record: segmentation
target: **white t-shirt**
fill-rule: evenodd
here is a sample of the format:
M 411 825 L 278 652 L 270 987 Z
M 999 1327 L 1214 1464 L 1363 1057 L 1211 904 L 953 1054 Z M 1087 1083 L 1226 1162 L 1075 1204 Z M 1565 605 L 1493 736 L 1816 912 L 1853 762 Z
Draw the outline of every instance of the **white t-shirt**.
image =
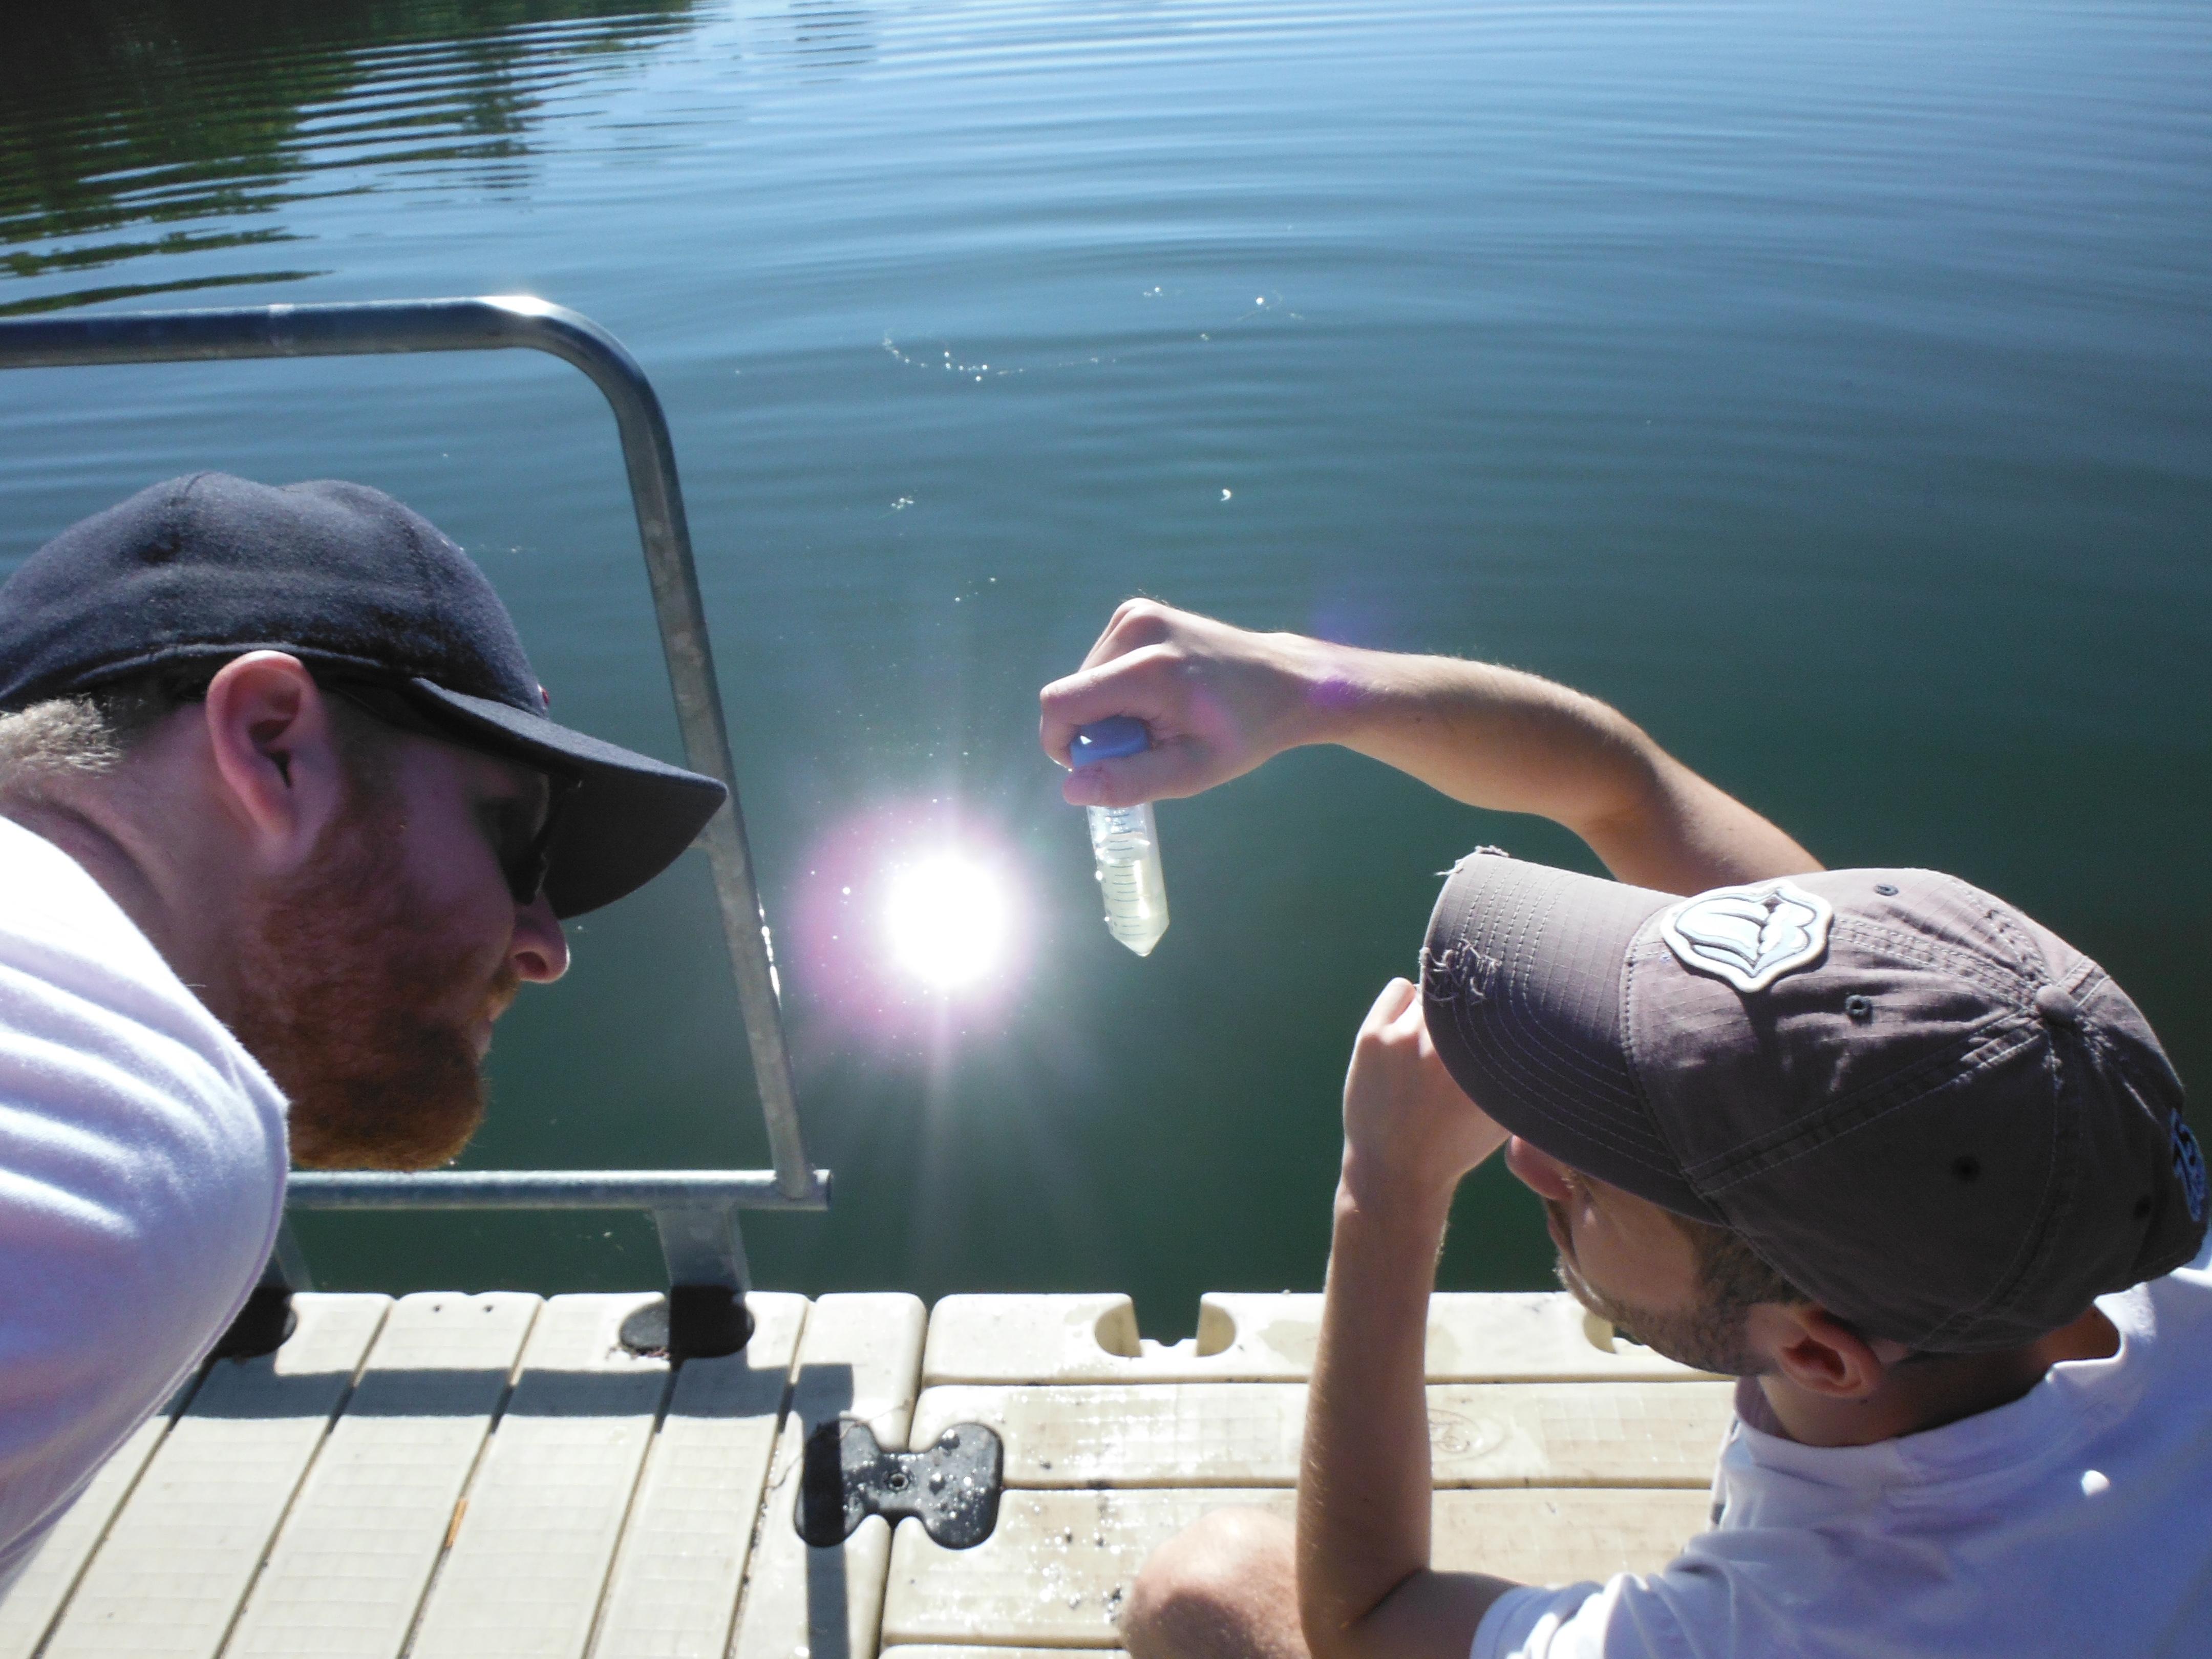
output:
M 0 1592 L 100 1465 L 193 1370 L 241 1307 L 272 1247 L 281 1215 L 287 1163 L 283 1098 L 263 1069 L 174 975 L 149 940 L 83 869 L 52 843 L 0 817 Z
M 2118 1331 L 2122 1346 L 2112 1358 L 2058 1364 L 2020 1401 L 1935 1430 L 1860 1448 L 1810 1448 L 1735 1422 L 1724 1441 L 1715 1486 L 1717 1523 L 1662 1571 L 1555 1589 L 1522 1588 L 1499 1599 L 1477 1629 L 1473 1659 L 1778 1659 L 2126 1655 L 2130 1659 L 2212 1654 L 2212 1249 L 2187 1268 L 2097 1302 Z

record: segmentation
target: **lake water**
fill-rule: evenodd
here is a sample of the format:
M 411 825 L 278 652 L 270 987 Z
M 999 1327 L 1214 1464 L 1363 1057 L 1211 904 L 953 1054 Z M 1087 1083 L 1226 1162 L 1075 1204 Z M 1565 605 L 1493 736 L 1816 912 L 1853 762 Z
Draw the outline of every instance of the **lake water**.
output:
M 1102 928 L 1083 827 L 1034 742 L 1036 688 L 1075 665 L 1118 599 L 1143 592 L 1249 624 L 1510 660 L 1601 693 L 1834 863 L 1944 866 L 2021 902 L 2102 959 L 2146 1006 L 2187 1076 L 2212 1073 L 2212 896 L 2203 829 L 2212 812 L 2212 14 L 2201 5 L 1887 0 L 1553 5 L 1194 0 L 970 3 L 368 0 L 85 3 L 12 20 L 0 71 L 0 313 L 533 291 L 617 332 L 654 376 L 676 434 L 765 902 L 776 931 L 809 1151 L 838 1174 L 832 1213 L 747 1222 L 759 1282 L 805 1290 L 1129 1289 L 1150 1334 L 1188 1332 L 1200 1291 L 1320 1284 L 1347 1040 L 1380 982 L 1412 968 L 1438 870 L 1479 841 L 1554 860 L 1586 856 L 1549 827 L 1470 812 L 1344 753 L 1309 751 L 1159 816 L 1175 924 L 1151 960 L 1131 957 Z M 664 756 L 678 751 L 610 418 L 583 378 L 548 358 L 503 356 L 21 373 L 0 377 L 0 565 L 146 482 L 206 466 L 270 480 L 344 475 L 394 490 L 469 545 L 507 595 L 564 718 Z M 478 1166 L 760 1165 L 766 1153 L 702 866 L 693 858 L 636 898 L 581 922 L 568 981 L 526 995 L 501 1032 Z M 648 1224 L 633 1218 L 307 1218 L 302 1231 L 325 1285 L 635 1286 L 660 1273 Z M 1018 951 L 989 996 L 935 998 L 886 967 L 879 918 L 890 870 L 947 844 L 988 860 L 1018 898 Z M 1460 1287 L 1541 1285 L 1550 1260 L 1534 1202 L 1493 1170 L 1463 1194 L 1443 1276 Z

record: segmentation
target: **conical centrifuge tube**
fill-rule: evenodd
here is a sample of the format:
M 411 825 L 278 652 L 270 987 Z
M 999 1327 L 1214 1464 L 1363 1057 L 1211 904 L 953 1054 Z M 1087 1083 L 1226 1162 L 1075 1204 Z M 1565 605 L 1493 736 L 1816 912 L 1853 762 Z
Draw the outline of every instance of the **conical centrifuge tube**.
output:
M 1126 808 L 1088 807 L 1087 817 L 1109 930 L 1116 940 L 1140 957 L 1149 955 L 1170 924 L 1153 807 L 1150 803 Z M 1141 752 L 1150 747 L 1149 732 L 1140 720 L 1117 715 L 1081 728 L 1071 746 L 1071 764 L 1077 769 L 1095 762 Z

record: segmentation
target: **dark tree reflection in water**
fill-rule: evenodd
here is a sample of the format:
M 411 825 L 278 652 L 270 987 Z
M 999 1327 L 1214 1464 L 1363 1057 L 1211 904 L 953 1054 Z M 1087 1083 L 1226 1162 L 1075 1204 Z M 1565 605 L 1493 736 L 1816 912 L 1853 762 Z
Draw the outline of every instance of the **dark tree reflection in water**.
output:
M 77 6 L 27 9 L 9 17 L 8 50 L 0 58 L 0 274 L 20 280 L 89 274 L 148 255 L 243 252 L 219 272 L 70 288 L 16 299 L 0 277 L 0 314 L 18 314 L 196 289 L 285 283 L 315 275 L 304 250 L 272 251 L 308 240 L 283 222 L 285 204 L 301 197 L 372 189 L 361 168 L 428 170 L 495 191 L 527 182 L 532 128 L 546 88 L 575 74 L 579 61 L 645 46 L 690 26 L 694 0 L 331 0 L 308 6 L 276 0 L 98 0 Z

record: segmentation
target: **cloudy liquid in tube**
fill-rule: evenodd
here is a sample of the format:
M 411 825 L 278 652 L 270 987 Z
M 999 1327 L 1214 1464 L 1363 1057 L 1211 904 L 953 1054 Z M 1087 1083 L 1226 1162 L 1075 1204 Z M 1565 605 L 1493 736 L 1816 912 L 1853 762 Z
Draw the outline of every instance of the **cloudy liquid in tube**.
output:
M 1087 808 L 1089 828 L 1109 931 L 1116 940 L 1140 957 L 1148 956 L 1167 929 L 1169 918 L 1153 807 L 1149 804 L 1130 808 Z
M 1085 810 L 1108 930 L 1118 942 L 1141 957 L 1149 955 L 1168 927 L 1169 917 L 1154 808 L 1148 804 L 1126 808 L 1092 806 Z M 1150 746 L 1149 733 L 1142 722 L 1127 717 L 1115 717 L 1083 727 L 1071 748 L 1071 761 L 1076 766 L 1139 752 Z

